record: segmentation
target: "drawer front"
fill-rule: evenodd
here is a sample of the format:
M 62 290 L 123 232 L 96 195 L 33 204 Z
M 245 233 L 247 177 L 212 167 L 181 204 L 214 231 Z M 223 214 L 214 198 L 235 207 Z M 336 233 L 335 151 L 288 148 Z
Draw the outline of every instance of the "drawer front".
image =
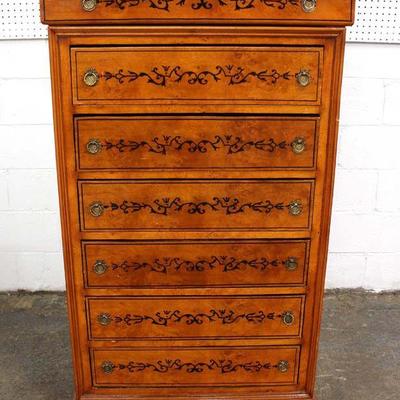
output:
M 321 47 L 146 47 L 122 47 L 100 48 L 73 48 L 72 53 L 74 98 L 75 103 L 113 103 L 130 102 L 144 104 L 194 104 L 215 102 L 232 104 L 277 103 L 294 103 L 315 105 L 320 103 L 320 80 L 323 52 Z
M 93 377 L 95 386 L 102 386 L 169 387 L 190 386 L 195 387 L 210 386 L 214 387 L 226 385 L 233 386 L 266 386 L 280 384 L 297 384 L 299 347 L 260 347 L 228 347 L 220 348 L 216 347 L 184 349 L 176 348 L 120 350 L 103 350 L 97 349 L 92 351 Z
M 83 230 L 212 230 L 295 229 L 308 229 L 310 225 L 310 214 L 313 191 L 313 181 L 268 181 L 264 180 L 244 181 L 201 181 L 88 181 L 80 183 L 81 211 L 81 225 Z
M 326 0 L 271 0 L 267 1 L 241 0 L 228 1 L 220 0 L 158 0 L 146 0 L 142 1 L 132 0 L 72 0 L 61 3 L 57 0 L 42 0 L 44 4 L 42 17 L 44 22 L 52 23 L 66 21 L 70 23 L 120 23 L 128 20 L 130 24 L 142 24 L 150 21 L 162 23 L 230 23 L 250 24 L 260 22 L 271 24 L 336 24 L 340 25 L 349 24 L 353 19 L 352 6 L 352 0 L 342 0 L 338 1 Z
M 294 285 L 299 286 L 305 284 L 308 259 L 308 241 L 287 241 L 283 242 L 271 241 L 233 241 L 231 242 L 181 242 L 177 243 L 163 242 L 139 242 L 123 243 L 101 242 L 84 242 L 83 247 L 87 287 L 183 287 L 236 286 L 283 286 Z
M 210 338 L 239 338 L 297 337 L 301 336 L 303 297 L 240 297 L 177 297 L 171 298 L 92 298 L 88 299 L 89 320 L 91 339 L 166 339 L 177 338 L 181 339 Z
M 93 117 L 76 119 L 76 127 L 80 170 L 123 169 L 227 169 L 314 168 L 314 154 L 317 119 L 293 118 L 280 119 L 259 117 L 255 118 L 179 117 L 150 117 L 110 118 Z

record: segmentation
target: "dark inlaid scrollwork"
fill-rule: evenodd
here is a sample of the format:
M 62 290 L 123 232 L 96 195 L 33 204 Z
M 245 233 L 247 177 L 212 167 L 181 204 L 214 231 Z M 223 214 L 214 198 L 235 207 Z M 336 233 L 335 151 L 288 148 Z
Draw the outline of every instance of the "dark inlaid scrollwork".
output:
M 155 154 L 166 155 L 170 150 L 179 151 L 186 151 L 190 153 L 207 153 L 210 151 L 226 150 L 225 154 L 230 155 L 244 152 L 254 150 L 273 153 L 277 150 L 285 150 L 293 147 L 294 141 L 290 143 L 284 140 L 277 143 L 273 138 L 256 140 L 246 140 L 240 137 L 229 135 L 216 135 L 212 140 L 204 139 L 195 141 L 191 139 L 183 138 L 180 136 L 172 136 L 164 135 L 161 137 L 154 137 L 148 141 L 144 140 L 140 141 L 128 140 L 120 139 L 114 142 L 106 140 L 101 143 L 101 147 L 106 150 L 116 150 L 121 153 L 126 152 L 133 152 L 137 150 L 143 149 Z
M 179 258 L 157 258 L 151 262 L 141 261 L 131 261 L 125 260 L 120 263 L 111 263 L 112 270 L 120 270 L 126 272 L 132 271 L 147 270 L 154 272 L 166 274 L 173 272 L 177 272 L 181 271 L 188 272 L 199 272 L 216 270 L 220 270 L 225 273 L 235 271 L 256 270 L 261 272 L 266 271 L 271 268 L 276 268 L 280 266 L 287 266 L 288 262 L 294 258 L 282 260 L 278 259 L 268 259 L 264 257 L 252 259 L 245 259 L 226 256 L 212 256 L 209 258 L 199 259 L 194 261 L 190 260 L 186 260 Z
M 143 210 L 147 210 L 152 214 L 167 216 L 174 212 L 186 212 L 189 214 L 204 214 L 207 212 L 222 212 L 226 215 L 233 215 L 250 211 L 268 214 L 275 210 L 280 211 L 287 209 L 290 211 L 291 204 L 286 205 L 282 202 L 274 203 L 269 200 L 265 200 L 254 202 L 250 202 L 242 203 L 238 198 L 222 197 L 224 198 L 215 197 L 210 201 L 193 202 L 191 201 L 184 202 L 178 197 L 173 199 L 167 198 L 157 199 L 149 203 L 124 200 L 120 203 L 113 203 L 102 205 L 104 209 L 108 209 L 112 212 L 121 212 L 125 214 L 135 213 Z
M 247 83 L 253 79 L 271 84 L 275 84 L 280 80 L 289 80 L 298 75 L 288 72 L 279 72 L 275 69 L 267 69 L 259 71 L 246 71 L 244 67 L 230 65 L 224 66 L 217 65 L 213 70 L 205 70 L 198 72 L 188 70 L 184 70 L 179 66 L 169 67 L 171 66 L 153 67 L 149 73 L 144 71 L 138 72 L 130 70 L 119 69 L 118 72 L 105 72 L 100 76 L 107 81 L 115 80 L 121 84 L 134 82 L 140 79 L 144 78 L 147 83 L 159 86 L 165 86 L 169 83 L 180 83 L 185 82 L 191 85 L 199 84 L 206 85 L 211 82 L 224 82 L 230 85 L 235 85 Z
M 120 363 L 116 365 L 108 361 L 103 363 L 102 368 L 105 373 L 111 373 L 116 370 L 126 370 L 130 373 L 135 373 L 144 371 L 149 369 L 153 372 L 162 373 L 167 373 L 171 371 L 180 371 L 188 373 L 201 373 L 211 371 L 216 371 L 223 374 L 228 373 L 232 373 L 242 371 L 253 373 L 258 373 L 267 370 L 276 369 L 283 373 L 287 372 L 289 368 L 289 363 L 286 361 L 279 361 L 276 365 L 269 362 L 254 361 L 243 363 L 236 363 L 231 360 L 216 360 L 212 359 L 207 362 L 184 362 L 179 359 L 172 360 L 168 359 L 166 360 L 160 360 L 153 363 L 130 361 L 126 363 Z
M 173 323 L 177 324 L 182 323 L 189 325 L 201 325 L 205 322 L 211 323 L 215 322 L 219 322 L 225 325 L 234 324 L 240 321 L 257 324 L 262 323 L 266 320 L 275 320 L 283 317 L 283 314 L 280 314 L 273 312 L 266 314 L 262 311 L 245 313 L 237 313 L 232 310 L 217 310 L 213 309 L 208 312 L 196 313 L 185 313 L 179 310 L 169 311 L 162 311 L 156 312 L 154 316 L 148 315 L 136 315 L 128 313 L 122 316 L 118 315 L 113 316 L 112 318 L 116 324 L 124 324 L 128 326 L 141 324 L 149 321 L 153 325 L 164 326 L 166 327 Z
M 97 3 L 103 4 L 107 7 L 113 6 L 121 10 L 128 8 L 137 7 L 143 4 L 147 5 L 149 8 L 161 10 L 166 11 L 170 11 L 170 7 L 169 4 L 175 0 L 97 0 Z
M 239 11 L 243 10 L 256 8 L 260 5 L 266 7 L 275 8 L 279 10 L 283 10 L 288 6 L 299 6 L 299 0 L 194 0 L 190 1 L 184 0 L 97 0 L 97 4 L 105 4 L 106 8 L 112 6 L 120 10 L 123 10 L 127 8 L 137 7 L 144 5 L 151 9 L 155 9 L 168 12 L 171 10 L 171 6 L 183 7 L 188 6 L 195 10 L 209 10 L 215 7 L 227 7 L 232 6 L 235 11 Z

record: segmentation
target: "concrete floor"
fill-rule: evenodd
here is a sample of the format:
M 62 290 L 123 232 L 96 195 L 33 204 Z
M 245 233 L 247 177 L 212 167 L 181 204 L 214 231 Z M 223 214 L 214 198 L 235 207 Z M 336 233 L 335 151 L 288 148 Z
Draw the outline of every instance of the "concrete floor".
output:
M 400 294 L 375 294 L 360 292 L 330 292 L 326 295 L 324 321 L 321 342 L 317 392 L 319 400 L 400 400 Z M 65 298 L 63 294 L 0 294 L 0 400 L 72 400 L 72 382 Z

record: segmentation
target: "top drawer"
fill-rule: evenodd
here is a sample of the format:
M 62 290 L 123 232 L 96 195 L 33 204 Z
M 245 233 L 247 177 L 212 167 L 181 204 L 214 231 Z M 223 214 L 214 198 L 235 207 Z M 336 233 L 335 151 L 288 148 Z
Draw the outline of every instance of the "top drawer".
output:
M 275 104 L 320 105 L 323 61 L 323 47 L 275 46 L 239 47 L 229 46 L 157 47 L 114 47 L 75 48 L 71 49 L 73 98 L 74 104 L 149 104 L 153 105 L 188 104 L 237 104 Z
M 194 24 L 258 24 L 262 23 L 273 25 L 349 25 L 353 22 L 354 14 L 354 0 L 70 0 L 66 1 L 56 0 L 42 0 L 42 22 L 50 24 L 60 24 L 64 23 L 75 24 L 95 23 L 102 24 L 127 24 L 164 23 L 179 24 L 187 23 Z

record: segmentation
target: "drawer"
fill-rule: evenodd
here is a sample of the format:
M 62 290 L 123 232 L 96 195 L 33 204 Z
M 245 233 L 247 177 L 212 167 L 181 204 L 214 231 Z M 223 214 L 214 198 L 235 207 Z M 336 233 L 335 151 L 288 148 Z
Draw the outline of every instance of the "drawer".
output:
M 102 387 L 122 386 L 147 387 L 177 387 L 181 386 L 190 387 L 199 387 L 206 386 L 215 387 L 228 385 L 232 387 L 239 386 L 265 386 L 297 383 L 299 355 L 301 349 L 297 346 L 277 347 L 260 346 L 256 347 L 238 347 L 175 348 L 103 350 L 99 349 L 92 350 L 92 365 L 94 386 Z
M 124 118 L 102 117 L 83 118 L 76 119 L 76 139 L 78 150 L 78 169 L 83 170 L 158 169 L 162 170 L 169 169 L 274 169 L 279 168 L 310 169 L 314 167 L 316 140 L 316 132 L 318 128 L 318 119 L 314 118 L 228 117 L 128 117 Z
M 305 284 L 308 259 L 309 241 L 239 241 L 222 241 L 192 242 L 188 241 L 176 242 L 83 242 L 83 249 L 86 283 L 86 287 L 111 287 L 118 288 L 141 287 L 159 287 L 264 286 L 301 286 Z
M 267 47 L 222 47 L 159 47 L 111 47 L 75 48 L 71 49 L 74 99 L 75 104 L 95 103 L 118 104 L 125 103 L 148 104 L 196 104 L 205 103 L 226 104 L 284 103 L 308 105 L 320 104 L 323 57 L 323 47 Z
M 235 23 L 246 24 L 258 23 L 271 24 L 295 24 L 326 25 L 330 24 L 341 25 L 350 24 L 353 19 L 352 0 L 342 0 L 338 1 L 326 0 L 271 0 L 267 1 L 241 0 L 228 1 L 224 0 L 146 0 L 142 1 L 134 0 L 72 0 L 62 3 L 58 0 L 42 0 L 42 22 L 47 23 L 60 23 L 67 22 L 71 24 L 95 23 L 102 24 L 119 24 L 123 23 L 136 24 L 142 24 L 150 22 L 182 24 L 188 23 L 203 24 L 211 23 L 220 24 L 231 24 Z
M 313 191 L 313 180 L 305 181 L 289 180 L 285 181 L 263 180 L 233 181 L 226 180 L 176 181 L 152 181 L 81 181 L 79 185 L 81 204 L 81 224 L 82 230 L 210 230 L 224 230 L 309 229 Z
M 88 298 L 87 303 L 90 335 L 90 339 L 157 339 L 224 339 L 287 337 L 297 337 L 301 335 L 303 301 L 303 296 L 289 297 L 281 296 L 267 297 L 258 296 L 246 297 L 242 296 L 228 297 L 176 297 L 111 298 Z

